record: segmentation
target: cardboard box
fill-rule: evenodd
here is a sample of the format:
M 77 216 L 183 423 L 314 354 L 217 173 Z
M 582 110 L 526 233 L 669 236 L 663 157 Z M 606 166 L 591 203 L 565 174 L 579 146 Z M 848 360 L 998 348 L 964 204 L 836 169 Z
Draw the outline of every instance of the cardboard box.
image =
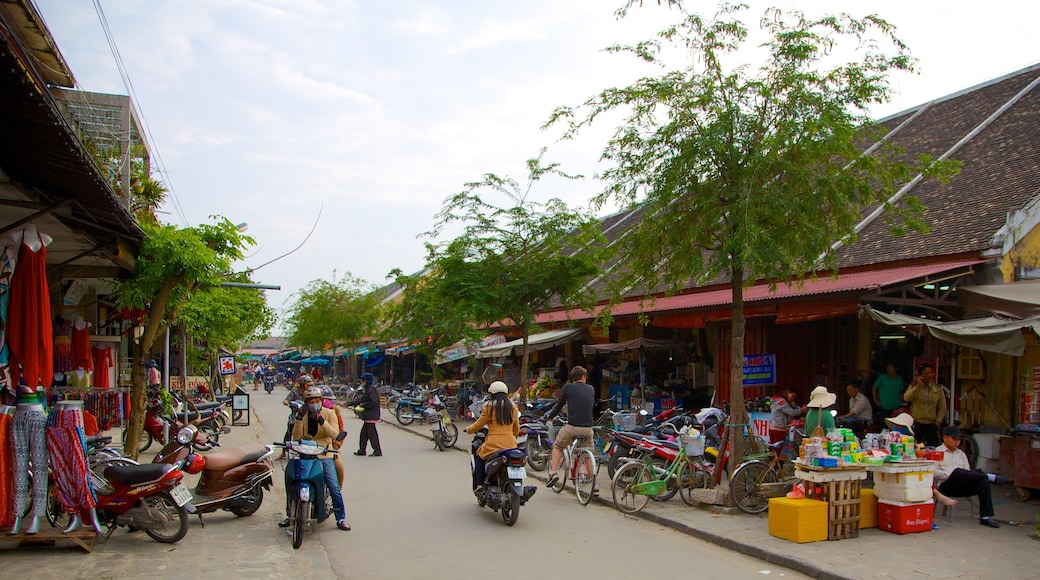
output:
M 823 501 L 806 499 L 770 498 L 769 503 L 769 531 L 771 535 L 799 543 L 827 540 L 828 536 L 828 510 L 827 503 Z
M 899 534 L 903 534 L 930 531 L 932 527 L 934 511 L 934 501 L 930 499 L 925 502 L 910 503 L 881 499 L 877 499 L 877 529 Z
M 877 500 L 873 489 L 866 488 L 862 488 L 860 492 L 861 501 L 860 518 L 859 528 L 877 528 Z

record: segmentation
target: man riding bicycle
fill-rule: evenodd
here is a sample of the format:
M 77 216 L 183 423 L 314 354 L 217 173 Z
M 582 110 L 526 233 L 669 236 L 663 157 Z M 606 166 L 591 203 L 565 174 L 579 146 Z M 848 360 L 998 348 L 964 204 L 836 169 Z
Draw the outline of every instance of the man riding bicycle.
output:
M 563 387 L 560 397 L 554 406 L 543 418 L 546 423 L 558 414 L 564 405 L 568 405 L 568 424 L 561 428 L 553 444 L 551 459 L 551 468 L 547 486 L 551 487 L 558 483 L 557 470 L 563 454 L 563 449 L 570 445 L 574 439 L 580 436 L 586 438 L 578 446 L 583 447 L 592 447 L 594 418 L 593 414 L 596 397 L 595 388 L 585 382 L 588 374 L 586 369 L 580 366 L 574 366 L 569 373 L 570 382 Z

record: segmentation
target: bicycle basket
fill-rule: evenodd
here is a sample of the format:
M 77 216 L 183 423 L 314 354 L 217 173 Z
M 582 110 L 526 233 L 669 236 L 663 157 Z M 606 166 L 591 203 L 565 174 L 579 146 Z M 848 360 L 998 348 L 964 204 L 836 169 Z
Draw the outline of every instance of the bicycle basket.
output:
M 620 430 L 629 431 L 636 427 L 638 418 L 634 413 L 619 413 L 612 416 L 612 421 L 615 427 Z
M 705 450 L 705 439 L 703 435 L 693 436 L 682 434 L 679 435 L 680 444 L 685 448 L 686 456 L 698 457 L 703 455 Z

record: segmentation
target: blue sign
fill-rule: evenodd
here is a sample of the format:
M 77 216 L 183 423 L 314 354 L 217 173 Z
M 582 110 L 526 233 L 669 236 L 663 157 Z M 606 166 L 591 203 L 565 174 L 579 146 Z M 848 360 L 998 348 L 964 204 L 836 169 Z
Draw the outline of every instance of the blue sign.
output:
M 743 375 L 742 386 L 772 385 L 776 384 L 776 361 L 775 354 L 752 354 L 743 356 Z

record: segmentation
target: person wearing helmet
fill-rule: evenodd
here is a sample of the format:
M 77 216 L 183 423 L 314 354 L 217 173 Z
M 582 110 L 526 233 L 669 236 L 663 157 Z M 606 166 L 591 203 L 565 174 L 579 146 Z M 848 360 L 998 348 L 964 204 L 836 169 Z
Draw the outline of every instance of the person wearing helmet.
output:
M 324 407 L 322 403 L 322 390 L 315 386 L 309 386 L 303 393 L 305 405 L 303 416 L 294 421 L 291 437 L 293 441 L 313 440 L 320 447 L 328 447 L 340 433 L 335 411 Z M 338 528 L 347 532 L 351 529 L 345 520 L 345 507 L 334 463 L 330 457 L 319 458 L 322 466 L 325 483 L 332 498 Z M 288 517 L 279 524 L 282 527 L 288 527 L 290 520 Z
M 377 389 L 374 384 L 374 376 L 366 371 L 361 377 L 364 387 L 363 391 L 356 403 L 356 407 L 360 409 L 361 417 L 364 422 L 359 437 L 359 449 L 354 454 L 358 456 L 365 456 L 370 441 L 373 451 L 372 456 L 382 456 L 381 447 L 377 430 L 377 425 L 380 419 L 380 399 Z
M 519 432 L 519 412 L 509 399 L 507 385 L 501 381 L 495 381 L 489 387 L 488 392 L 491 397 L 490 401 L 484 405 L 479 418 L 471 425 L 465 429 L 466 433 L 473 434 L 485 426 L 488 428 L 488 435 L 474 456 L 473 489 L 476 494 L 480 494 L 484 483 L 486 459 L 495 452 L 504 449 L 514 449 L 518 446 L 516 437 Z
M 307 374 L 301 374 L 298 378 L 295 387 L 291 389 L 282 402 L 283 406 L 288 406 L 294 401 L 304 401 L 303 391 L 310 386 L 313 382 L 312 378 Z M 294 420 L 290 412 L 287 428 L 282 441 L 290 440 L 291 436 L 291 432 L 294 424 Z M 283 448 L 278 460 L 286 459 L 286 451 Z

